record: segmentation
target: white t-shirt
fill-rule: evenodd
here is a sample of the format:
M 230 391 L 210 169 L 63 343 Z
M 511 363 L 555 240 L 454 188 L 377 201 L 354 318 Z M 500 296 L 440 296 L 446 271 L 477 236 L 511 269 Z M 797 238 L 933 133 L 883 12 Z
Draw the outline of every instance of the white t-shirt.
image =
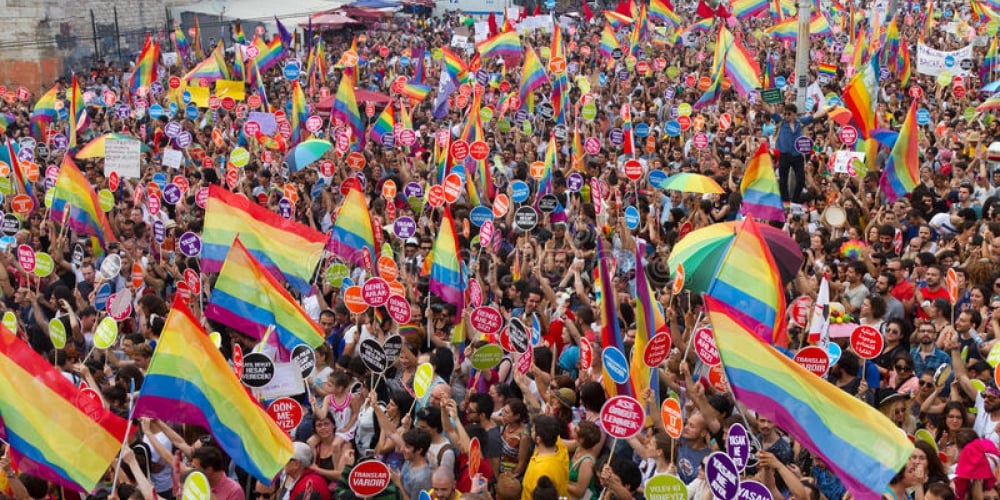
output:
M 992 420 L 988 412 L 984 408 L 985 402 L 981 392 L 976 395 L 975 406 L 977 410 L 975 422 L 973 427 L 977 434 L 982 438 L 991 440 L 995 444 L 1000 443 L 1000 433 L 997 432 L 997 426 L 1000 425 L 1000 421 L 996 421 Z

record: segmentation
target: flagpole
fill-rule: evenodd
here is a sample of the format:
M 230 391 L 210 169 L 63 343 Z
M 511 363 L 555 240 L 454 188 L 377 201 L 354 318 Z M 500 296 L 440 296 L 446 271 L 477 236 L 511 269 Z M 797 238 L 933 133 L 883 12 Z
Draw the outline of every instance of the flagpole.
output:
M 806 105 L 806 90 L 808 83 L 808 75 L 810 40 L 810 32 L 809 27 L 811 16 L 812 2 L 809 0 L 799 0 L 798 9 L 798 31 L 796 49 L 796 57 L 795 72 L 796 80 L 795 84 L 796 90 L 796 104 L 799 113 L 804 113 Z
M 124 437 L 116 464 L 113 478 L 112 487 L 117 484 L 123 458 L 124 451 L 130 435 L 133 422 L 135 402 L 134 392 L 135 390 L 135 379 L 130 379 L 129 405 L 128 420 Z

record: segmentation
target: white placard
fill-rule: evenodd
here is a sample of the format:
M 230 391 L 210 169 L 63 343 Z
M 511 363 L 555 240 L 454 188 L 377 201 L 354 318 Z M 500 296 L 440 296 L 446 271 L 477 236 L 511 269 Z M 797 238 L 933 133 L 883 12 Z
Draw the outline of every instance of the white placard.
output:
M 176 52 L 165 52 L 161 54 L 161 61 L 165 67 L 172 67 L 178 64 L 179 60 L 178 53 Z
M 183 153 L 178 150 L 168 148 L 164 150 L 162 160 L 162 165 L 166 167 L 175 168 L 179 168 L 183 160 Z
M 851 163 L 856 159 L 862 162 L 865 162 L 865 153 L 845 150 L 842 150 L 835 153 L 833 161 L 833 169 L 834 173 L 846 173 L 855 177 L 856 173 L 853 167 L 851 167 Z
M 140 148 L 141 144 L 138 140 L 132 139 L 109 139 L 105 139 L 105 155 L 104 172 L 105 176 L 110 175 L 111 171 L 116 171 L 120 177 L 127 178 L 138 178 L 141 176 L 140 159 Z
M 973 55 L 973 43 L 961 49 L 953 51 L 942 51 L 931 48 L 921 43 L 918 43 L 917 52 L 917 72 L 924 75 L 936 76 L 946 71 L 953 76 L 958 75 L 963 75 L 968 72 L 960 67 L 960 62 L 964 59 L 972 59 Z
M 268 384 L 253 391 L 267 400 L 276 399 L 280 397 L 294 396 L 305 392 L 305 389 L 301 372 L 297 364 L 292 362 L 288 363 L 275 362 L 275 367 L 274 376 Z

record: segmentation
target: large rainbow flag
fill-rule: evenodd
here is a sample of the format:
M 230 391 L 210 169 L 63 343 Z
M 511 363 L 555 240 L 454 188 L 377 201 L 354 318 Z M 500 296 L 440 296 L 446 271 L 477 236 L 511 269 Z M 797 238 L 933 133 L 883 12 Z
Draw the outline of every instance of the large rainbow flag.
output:
M 364 195 L 358 189 L 350 189 L 337 212 L 327 248 L 335 255 L 355 264 L 364 262 L 366 252 L 372 264 L 377 260 L 377 249 L 375 243 L 374 230 L 367 202 Z
M 499 56 L 520 56 L 522 49 L 520 39 L 516 31 L 505 31 L 476 44 L 476 49 L 483 58 Z
M 913 100 L 910 107 L 880 178 L 880 186 L 887 199 L 891 203 L 911 192 L 920 182 L 919 142 L 917 138 L 918 126 L 916 119 L 917 100 Z
M 310 290 L 314 273 L 328 239 L 326 235 L 300 223 L 288 220 L 275 213 L 249 201 L 246 197 L 238 196 L 219 186 L 213 185 L 209 189 L 209 199 L 206 205 L 205 223 L 202 235 L 201 270 L 207 273 L 218 273 L 236 236 L 239 235 L 241 241 L 260 263 L 276 276 L 281 275 L 300 292 L 305 293 Z
M 127 422 L 103 408 L 101 404 L 81 395 L 80 391 L 62 373 L 6 328 L 0 328 L 0 438 L 9 443 L 17 470 L 80 492 L 92 492 L 120 450 L 126 434 Z
M 871 133 L 876 127 L 875 109 L 878 91 L 878 81 L 880 72 L 878 58 L 873 57 L 864 67 L 853 76 L 845 88 L 842 96 L 845 106 L 852 114 L 861 138 L 866 139 L 871 138 Z
M 652 388 L 654 394 L 659 394 L 659 379 L 657 371 L 646 366 L 644 359 L 645 348 L 651 338 L 660 333 L 669 333 L 661 305 L 653 299 L 654 294 L 645 274 L 643 262 L 644 250 L 644 244 L 640 243 L 636 247 L 636 308 L 635 312 L 636 332 L 630 360 L 630 383 L 634 394 L 641 397 L 646 388 Z
M 723 26 L 720 30 L 719 40 L 728 50 L 725 59 L 725 74 L 730 77 L 734 88 L 742 97 L 746 97 L 752 91 L 761 87 L 760 68 L 757 62 L 727 28 Z
M 188 72 L 182 79 L 188 82 L 195 78 L 212 82 L 219 80 L 230 80 L 230 73 L 225 60 L 225 56 L 223 44 L 219 41 L 215 49 L 207 57 Z
M 740 185 L 741 194 L 743 198 L 740 210 L 741 214 L 766 220 L 784 222 L 785 216 L 778 183 L 774 170 L 774 165 L 766 144 L 762 144 L 748 165 Z
M 738 304 L 727 303 L 711 296 L 705 296 L 705 312 L 713 327 L 714 338 L 728 381 L 737 400 L 783 429 L 825 463 L 828 469 L 841 480 L 856 498 L 878 498 L 896 473 L 906 464 L 913 450 L 913 445 L 901 430 L 877 410 L 846 392 L 813 374 L 754 335 L 755 325 L 748 323 Z
M 292 456 L 292 443 L 289 437 L 248 394 L 220 352 L 212 343 L 207 333 L 178 296 L 168 316 L 135 405 L 134 415 L 157 418 L 170 422 L 198 425 L 209 430 L 222 450 L 230 456 L 234 463 L 262 482 L 270 484 Z
M 461 257 L 458 251 L 458 241 L 454 223 L 450 210 L 446 207 L 440 223 L 439 231 L 432 250 L 429 287 L 430 293 L 437 296 L 443 301 L 456 307 L 456 318 L 460 318 L 464 307 L 464 299 L 465 281 L 461 271 Z
M 798 29 L 798 18 L 796 16 L 773 25 L 765 30 L 765 33 L 769 34 L 782 41 L 794 42 L 797 37 Z M 809 37 L 823 37 L 831 35 L 832 29 L 823 13 L 814 13 L 809 24 Z
M 601 346 L 605 349 L 613 347 L 625 352 L 624 343 L 618 318 L 615 295 L 604 247 L 603 237 L 598 230 L 597 241 L 597 266 L 595 270 L 598 283 L 595 283 L 595 288 L 599 289 L 599 302 L 601 306 Z M 612 379 L 605 365 L 603 371 L 603 384 L 608 398 L 620 395 L 626 395 L 633 396 L 631 382 L 627 380 L 623 383 L 616 383 Z
M 136 62 L 134 70 L 130 78 L 129 83 L 130 91 L 134 93 L 140 87 L 144 87 L 149 90 L 153 81 L 156 79 L 157 73 L 156 67 L 160 57 L 159 50 L 159 42 L 153 43 L 151 39 L 151 35 L 147 34 L 142 50 Z
M 746 218 L 735 226 L 736 235 L 726 252 L 707 291 L 707 295 L 731 306 L 743 325 L 752 333 L 767 342 L 787 348 L 788 336 L 786 327 L 785 300 L 779 274 L 772 254 L 761 234 L 757 223 L 751 218 Z
M 205 316 L 256 339 L 262 338 L 269 327 L 273 326 L 279 343 L 289 352 L 299 345 L 307 345 L 313 349 L 323 344 L 324 338 L 319 327 L 274 276 L 258 262 L 237 237 L 230 249 L 211 294 L 210 302 L 205 309 Z
M 116 241 L 105 212 L 100 208 L 98 197 L 91 184 L 78 168 L 68 154 L 63 159 L 53 191 L 52 201 L 50 211 L 50 218 L 54 221 L 67 224 L 69 228 L 78 233 L 96 236 L 102 248 L 107 248 L 108 243 Z
M 365 139 L 364 136 L 364 129 L 350 77 L 342 76 L 338 86 L 331 112 L 331 120 L 338 119 L 347 124 L 351 131 L 351 147 L 352 151 L 358 151 L 364 148 Z

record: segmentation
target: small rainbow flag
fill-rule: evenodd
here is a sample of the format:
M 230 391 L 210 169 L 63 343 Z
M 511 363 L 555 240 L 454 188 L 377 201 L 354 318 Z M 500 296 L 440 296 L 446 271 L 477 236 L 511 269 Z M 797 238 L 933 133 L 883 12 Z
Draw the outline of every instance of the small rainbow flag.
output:
M 270 43 L 266 43 L 258 37 L 255 37 L 253 44 L 258 50 L 258 54 L 255 60 L 260 70 L 265 72 L 278 63 L 284 52 L 284 48 L 280 37 L 275 36 Z
M 667 26 L 675 28 L 679 27 L 682 21 L 680 17 L 672 10 L 665 0 L 651 0 L 649 8 L 649 16 L 662 22 Z
M 597 229 L 597 245 L 595 273 L 598 279 L 594 286 L 599 292 L 601 298 L 598 302 L 601 306 L 601 326 L 600 339 L 602 348 L 617 348 L 623 353 L 625 352 L 623 339 L 617 314 L 617 309 L 613 285 L 608 268 L 608 260 L 604 247 L 604 238 L 601 231 Z M 607 366 L 603 366 L 603 384 L 608 397 L 623 395 L 633 396 L 631 382 L 615 383 L 608 372 Z
M 865 139 L 869 138 L 876 125 L 875 120 L 875 97 L 878 91 L 879 66 L 878 59 L 873 57 L 859 72 L 854 75 L 846 86 L 842 97 L 846 108 L 851 112 L 857 125 L 860 136 Z
M 248 394 L 218 349 L 214 346 L 203 328 L 178 295 L 167 318 L 135 404 L 134 412 L 136 416 L 148 416 L 170 422 L 198 425 L 209 430 L 219 445 L 235 464 L 263 483 L 270 484 L 292 457 L 293 449 L 291 439 Z
M 622 127 L 624 139 L 623 148 L 623 154 L 635 157 L 635 148 L 632 122 L 630 104 L 626 102 L 621 105 L 620 113 L 623 123 Z
M 829 80 L 833 80 L 836 79 L 837 69 L 837 65 L 830 63 L 818 63 L 818 75 Z
M 209 197 L 206 207 L 205 221 L 202 235 L 201 272 L 218 273 L 221 269 L 229 249 L 237 234 L 254 257 L 277 276 L 281 275 L 300 292 L 307 293 L 311 287 L 310 283 L 328 240 L 327 236 L 306 225 L 285 219 L 277 214 L 249 201 L 246 197 L 238 196 L 219 186 L 213 185 L 209 187 Z
M 239 44 L 247 43 L 240 21 L 234 22 L 233 30 L 235 41 Z
M 537 54 L 531 46 L 526 44 L 524 54 L 524 60 L 522 68 L 521 84 L 519 90 L 519 96 L 523 106 L 528 103 L 532 92 L 536 89 L 544 84 L 548 83 L 548 79 L 545 71 Z
M 273 325 L 279 344 L 290 353 L 297 345 L 306 345 L 312 348 L 318 348 L 324 341 L 320 328 L 274 276 L 258 262 L 237 237 L 231 247 L 213 288 L 210 300 L 205 310 L 205 316 L 258 340 L 264 337 L 266 331 Z
M 785 218 L 779 187 L 775 173 L 773 162 L 768 149 L 768 144 L 761 144 L 760 148 L 748 164 L 739 188 L 742 196 L 741 214 L 766 220 L 784 222 Z
M 441 47 L 444 63 L 444 67 L 447 73 L 456 85 L 461 85 L 467 77 L 469 72 L 469 68 L 462 58 L 446 47 Z
M 732 15 L 740 19 L 753 16 L 764 11 L 768 10 L 768 0 L 735 0 L 732 4 Z
M 289 112 L 289 117 L 292 133 L 290 141 L 293 146 L 302 140 L 302 130 L 309 116 L 309 112 L 306 103 L 306 99 L 301 87 L 299 80 L 293 80 L 292 85 L 291 114 Z
M 7 113 L 0 113 L 0 134 L 5 133 L 6 131 L 12 124 L 16 123 L 16 117 Z
M 229 70 L 225 60 L 224 48 L 220 40 L 211 54 L 189 71 L 183 78 L 186 82 L 196 78 L 209 81 L 224 80 L 230 80 L 230 75 Z
M 65 155 L 62 162 L 56 182 L 53 188 L 53 194 L 50 215 L 51 220 L 61 223 L 65 222 L 70 229 L 78 233 L 96 236 L 102 248 L 107 248 L 108 244 L 115 241 L 115 237 L 105 213 L 100 207 L 98 197 L 91 184 L 78 168 L 69 155 Z
M 245 64 L 245 59 L 243 53 L 243 45 L 238 44 L 233 47 L 234 53 L 234 57 L 232 77 L 237 80 L 247 81 L 248 73 Z
M 364 148 L 364 130 L 353 87 L 349 78 L 342 76 L 340 81 L 331 112 L 331 119 L 340 119 L 350 127 L 351 131 L 351 147 L 352 151 L 358 151 Z
M 134 94 L 139 87 L 144 87 L 148 90 L 156 77 L 157 73 L 156 67 L 159 59 L 159 42 L 153 43 L 151 39 L 151 35 L 147 34 L 142 50 L 136 62 L 134 70 L 130 78 L 129 85 L 130 91 Z
M 765 33 L 769 34 L 782 41 L 794 42 L 797 37 L 798 23 L 797 17 L 791 17 L 766 29 Z M 810 37 L 825 37 L 831 34 L 832 30 L 825 16 L 821 12 L 813 15 L 810 21 L 809 28 Z
M 737 224 L 735 237 L 726 252 L 705 295 L 731 306 L 739 317 L 741 324 L 747 325 L 747 330 L 766 342 L 786 348 L 788 344 L 788 334 L 785 325 L 785 302 L 781 281 L 771 252 L 761 235 L 758 225 L 753 218 L 746 218 Z
M 254 70 L 253 77 L 257 90 L 257 94 L 261 101 L 261 107 L 265 112 L 269 112 L 270 108 L 266 92 L 266 87 L 260 73 L 260 69 L 255 58 L 252 62 Z
M 58 119 L 58 112 L 55 107 L 57 99 L 57 94 L 59 89 L 57 84 L 50 89 L 37 100 L 30 115 L 30 121 L 33 135 L 40 140 L 44 139 L 43 131 L 44 127 L 53 123 Z
M 880 185 L 887 199 L 891 203 L 911 192 L 920 182 L 919 142 L 917 138 L 917 127 L 916 117 L 917 101 L 913 100 L 885 166 L 880 181 Z
M 854 498 L 879 498 L 893 477 L 906 465 L 914 447 L 903 432 L 877 410 L 834 385 L 816 376 L 754 335 L 755 324 L 747 322 L 739 304 L 728 303 L 711 296 L 705 296 L 705 312 L 713 328 L 713 336 L 730 386 L 737 400 L 786 431 L 825 464 L 832 474 L 842 481 Z
M 190 49 L 186 38 L 182 30 L 179 25 L 176 25 L 174 30 L 173 37 L 175 43 L 181 55 L 182 60 L 186 58 L 188 54 Z
M 408 98 L 409 98 L 411 105 L 415 105 L 422 101 L 430 93 L 431 87 L 429 86 L 409 81 L 403 85 L 400 91 L 400 94 Z
M 748 52 L 725 26 L 720 28 L 719 42 L 729 48 L 725 60 L 725 74 L 729 76 L 734 88 L 740 96 L 745 97 L 752 91 L 761 86 L 760 77 L 760 68 L 756 59 L 750 56 Z
M 373 264 L 378 258 L 373 226 L 365 197 L 358 189 L 350 189 L 336 215 L 327 249 L 335 255 L 349 262 L 357 264 L 364 262 L 366 252 Z
M 519 37 L 515 31 L 505 31 L 476 44 L 476 49 L 483 58 L 498 56 L 517 56 L 521 54 L 521 42 Z
M 394 132 L 395 120 L 395 115 L 392 101 L 386 105 L 384 110 L 379 115 L 372 127 L 370 134 L 376 141 L 380 141 L 382 136 L 386 134 L 391 134 Z
M 464 306 L 464 299 L 465 281 L 461 271 L 461 257 L 458 250 L 458 242 L 454 222 L 449 208 L 445 207 L 438 233 L 434 243 L 429 285 L 430 293 L 438 297 L 445 302 L 456 307 L 457 311 L 455 317 L 460 319 Z
M 616 30 L 621 28 L 630 26 L 633 22 L 633 18 L 621 13 L 611 10 L 605 10 L 604 13 L 606 20 Z
M 979 72 L 981 82 L 990 82 L 993 80 L 992 75 L 998 70 L 998 45 L 997 38 L 995 35 L 991 40 Z
M 646 346 L 651 338 L 660 333 L 669 333 L 662 307 L 659 302 L 653 300 L 654 294 L 645 274 L 643 262 L 645 245 L 639 241 L 636 246 L 635 260 L 636 264 L 636 307 L 635 311 L 636 333 L 632 349 L 629 369 L 630 375 L 630 382 L 633 394 L 641 395 L 648 388 L 652 388 L 655 395 L 659 393 L 659 377 L 657 371 L 648 367 L 643 359 Z
M 85 115 L 83 115 L 85 108 L 84 100 L 81 93 L 76 74 L 73 73 L 71 87 L 67 93 L 67 97 L 69 101 L 68 117 L 69 119 L 68 133 L 69 137 L 69 146 L 71 149 L 77 147 L 77 129 L 84 125 L 85 121 Z
M 605 24 L 599 43 L 599 53 L 606 58 L 611 58 L 614 50 L 616 49 L 620 49 L 620 44 L 609 22 Z
M 86 397 L 57 369 L 33 350 L 29 345 L 5 328 L 0 328 L 0 396 L 0 438 L 9 443 L 12 459 L 19 471 L 79 492 L 92 492 L 119 452 L 126 435 L 127 422 L 103 408 L 101 404 Z

